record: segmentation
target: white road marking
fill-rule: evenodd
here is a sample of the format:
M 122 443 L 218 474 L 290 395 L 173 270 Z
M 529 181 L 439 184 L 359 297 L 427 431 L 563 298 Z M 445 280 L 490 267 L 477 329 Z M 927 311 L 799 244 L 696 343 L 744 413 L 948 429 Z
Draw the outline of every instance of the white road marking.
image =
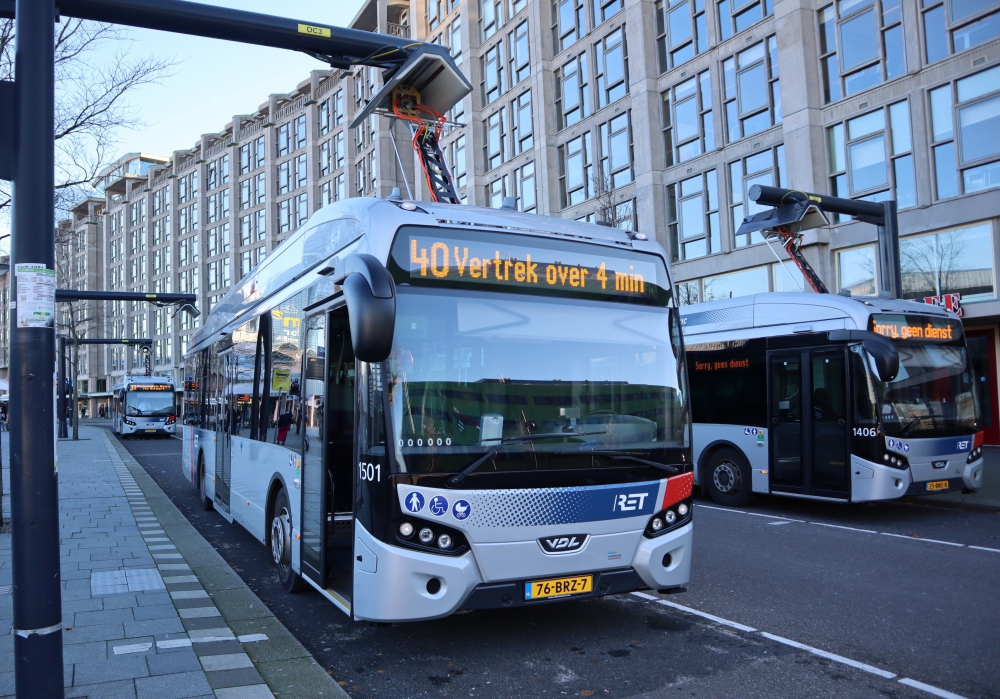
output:
M 973 549 L 993 552 L 1000 553 L 1000 549 L 985 547 L 970 545 L 968 545 L 968 548 Z
M 267 641 L 268 639 L 267 634 L 248 634 L 239 636 L 237 638 L 241 643 L 254 642 Z
M 761 632 L 762 636 L 798 649 L 806 651 L 827 659 L 831 660 L 889 679 L 897 677 L 895 673 L 888 672 L 879 668 L 809 646 L 778 636 L 765 632 Z
M 649 594 L 642 592 L 637 591 L 630 593 L 633 595 L 649 601 L 657 601 L 659 598 Z
M 755 628 L 727 620 L 722 618 L 705 612 L 662 599 L 656 599 L 657 603 L 677 609 L 681 611 L 699 616 L 721 624 L 727 626 L 750 633 L 756 632 Z
M 750 512 L 746 512 L 745 514 L 752 516 L 764 517 L 781 520 L 784 520 L 788 522 L 803 522 L 803 520 L 794 519 L 762 513 Z
M 930 539 L 919 537 L 915 537 L 907 535 L 903 535 L 886 532 L 881 532 L 882 535 L 911 540 L 925 542 L 941 544 L 959 547 L 964 547 L 964 544 Z
M 143 653 L 151 649 L 152 645 L 151 641 L 146 643 L 143 643 L 113 647 L 114 655 L 118 655 L 136 653 Z
M 897 681 L 905 685 L 916 688 L 941 698 L 946 699 L 966 699 L 962 696 L 909 678 L 902 678 Z
M 811 521 L 810 523 L 815 525 L 845 530 L 854 531 L 871 534 L 876 534 L 876 531 L 852 527 L 831 524 L 819 522 Z
M 787 520 L 785 521 L 781 521 L 769 522 L 768 525 L 773 526 L 787 525 L 793 522 L 791 521 L 793 520 Z
M 696 503 L 696 508 L 702 508 L 722 511 L 734 513 L 739 514 L 747 514 L 746 510 L 741 510 L 733 508 L 726 508 L 714 506 L 705 505 L 700 503 Z

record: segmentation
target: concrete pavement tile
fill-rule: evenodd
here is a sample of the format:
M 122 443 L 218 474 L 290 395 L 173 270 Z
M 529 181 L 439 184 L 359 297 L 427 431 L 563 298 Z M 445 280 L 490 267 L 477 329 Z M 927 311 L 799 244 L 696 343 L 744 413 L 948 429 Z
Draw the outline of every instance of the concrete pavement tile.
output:
M 125 631 L 128 637 L 148 636 L 153 635 L 173 633 L 180 633 L 184 631 L 184 627 L 176 617 L 171 619 L 159 619 L 129 622 L 124 625 Z
M 132 679 L 149 676 L 145 658 L 139 654 L 127 656 L 113 656 L 103 660 L 81 662 L 74 665 L 73 681 L 76 686 L 127 679 Z
M 164 675 L 140 679 L 135 682 L 138 699 L 185 699 L 191 697 L 210 695 L 212 689 L 201 671 Z
M 212 655 L 220 655 L 244 652 L 244 646 L 237 640 L 221 641 L 207 643 L 196 643 L 192 646 L 196 654 L 200 657 Z
M 226 589 L 241 589 L 247 587 L 239 577 L 228 565 L 222 566 L 217 566 L 200 567 L 194 571 L 197 577 L 208 591 L 212 591 Z
M 79 627 L 73 627 L 67 632 L 64 627 L 63 638 L 64 646 L 69 644 L 96 641 L 107 641 L 125 638 L 124 624 L 119 623 L 117 624 L 107 624 Z
M 132 622 L 134 619 L 132 607 L 127 608 L 111 609 L 96 611 L 77 612 L 74 616 L 74 626 L 79 627 L 95 625 Z
M 0 672 L 0 693 L 13 695 L 15 691 L 15 673 L 11 670 L 6 672 Z
M 243 668 L 253 667 L 253 663 L 244 651 L 236 653 L 209 655 L 200 657 L 201 665 L 206 672 L 213 671 L 231 670 Z
M 166 592 L 145 592 L 137 594 L 138 607 L 170 604 L 171 600 L 169 594 Z
M 136 699 L 134 680 L 122 680 L 122 681 L 85 686 L 76 686 L 65 690 L 66 699 Z
M 105 596 L 101 598 L 104 603 L 104 609 L 110 609 L 133 608 L 137 606 L 137 602 L 135 593 L 118 593 Z
M 273 615 L 252 591 L 245 587 L 242 589 L 236 589 L 213 591 L 212 598 L 216 606 L 228 622 L 237 619 L 265 618 Z
M 62 610 L 64 618 L 69 616 L 77 612 L 94 611 L 99 611 L 106 608 L 103 604 L 101 598 L 96 599 L 62 600 Z
M 213 629 L 225 625 L 225 621 L 219 616 L 209 617 L 186 619 L 182 619 L 183 625 L 189 632 L 198 630 Z
M 217 617 L 221 616 L 219 610 L 213 606 L 203 606 L 187 608 L 181 608 L 177 610 L 181 618 L 186 620 L 191 619 Z
M 348 695 L 327 672 L 310 657 L 277 662 L 258 663 L 254 666 L 269 685 L 281 688 L 281 695 L 298 699 L 309 699 L 323 697 L 337 697 L 347 699 Z
M 261 684 L 265 683 L 257 671 L 254 667 L 215 671 L 206 673 L 209 683 L 213 689 Z
M 155 619 L 167 619 L 176 618 L 176 611 L 172 605 L 168 604 L 164 605 L 155 605 L 142 607 L 138 607 L 132 610 L 136 621 L 150 620 Z
M 215 690 L 215 695 L 216 699 L 274 699 L 274 696 L 265 684 L 244 687 L 224 688 Z
M 214 606 L 211 600 L 206 593 L 204 597 L 198 598 L 174 598 L 173 603 L 179 610 L 184 609 L 193 609 Z
M 230 622 L 230 626 L 236 635 L 244 635 L 262 633 L 267 635 L 269 640 L 265 642 L 249 643 L 245 645 L 245 650 L 253 660 L 263 662 L 282 661 L 294 658 L 311 657 L 307 650 L 299 643 L 277 619 L 273 617 L 268 618 L 248 620 L 235 620 Z
M 197 672 L 201 670 L 198 657 L 192 649 L 178 649 L 174 652 L 159 654 L 159 653 L 147 655 L 146 659 L 149 670 L 151 676 L 189 672 Z
M 182 590 L 172 591 L 168 594 L 172 600 L 183 600 L 208 599 L 208 593 L 202 589 L 194 589 L 192 590 Z
M 64 663 L 74 664 L 87 661 L 100 660 L 105 660 L 108 656 L 108 643 L 105 641 L 93 641 L 93 642 L 69 644 L 63 646 L 63 659 Z

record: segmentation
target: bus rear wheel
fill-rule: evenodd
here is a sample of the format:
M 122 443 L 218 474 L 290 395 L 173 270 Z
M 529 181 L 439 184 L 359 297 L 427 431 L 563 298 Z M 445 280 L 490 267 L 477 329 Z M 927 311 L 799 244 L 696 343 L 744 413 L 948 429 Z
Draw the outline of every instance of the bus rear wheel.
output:
M 292 569 L 291 560 L 291 539 L 292 523 L 288 498 L 285 490 L 281 489 L 276 496 L 270 529 L 270 538 L 272 557 L 277 569 L 279 579 L 283 587 L 290 593 L 297 593 L 302 591 L 304 585 L 299 575 Z
M 205 465 L 203 454 L 199 454 L 198 469 L 198 480 L 199 494 L 201 506 L 205 512 L 213 509 L 213 501 L 207 497 Z
M 735 507 L 743 507 L 750 503 L 753 497 L 751 481 L 751 469 L 742 454 L 732 449 L 720 449 L 713 453 L 705 465 L 703 482 L 711 498 L 718 504 Z

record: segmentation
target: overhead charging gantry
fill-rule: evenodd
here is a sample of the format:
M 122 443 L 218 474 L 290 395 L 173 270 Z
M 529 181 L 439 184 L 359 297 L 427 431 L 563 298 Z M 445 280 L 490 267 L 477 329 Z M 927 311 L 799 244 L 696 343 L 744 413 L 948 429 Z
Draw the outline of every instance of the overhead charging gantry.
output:
M 745 218 L 736 235 L 760 232 L 766 240 L 777 239 L 812 289 L 818 293 L 830 293 L 826 285 L 801 253 L 802 234 L 807 230 L 829 225 L 828 213 L 842 214 L 877 226 L 878 234 L 880 279 L 883 292 L 894 298 L 902 298 L 897 211 L 897 203 L 893 200 L 878 203 L 834 197 L 806 192 L 755 184 L 748 190 L 748 198 L 758 204 L 774 207 Z
M 12 181 L 12 298 L 16 298 L 22 281 L 41 295 L 28 308 L 37 309 L 34 319 L 11 308 L 10 373 L 12 423 L 10 437 L 13 538 L 13 625 L 16 693 L 18 697 L 63 697 L 63 675 L 39 669 L 62 666 L 62 621 L 59 548 L 58 486 L 55 466 L 54 413 L 55 340 L 53 322 L 35 322 L 42 318 L 54 318 L 55 291 L 47 280 L 55 269 L 54 237 L 40 232 L 51 231 L 54 206 L 54 63 L 53 26 L 59 15 L 303 52 L 335 68 L 348 69 L 358 64 L 381 69 L 384 85 L 350 124 L 354 128 L 373 112 L 391 114 L 411 124 L 416 149 L 432 200 L 458 204 L 458 198 L 439 145 L 446 113 L 473 90 L 445 47 L 397 37 L 180 0 L 57 0 L 32 0 L 0 0 L 0 17 L 16 19 L 15 81 L 0 81 L 0 179 Z M 25 268 L 25 277 L 19 282 L 19 264 Z

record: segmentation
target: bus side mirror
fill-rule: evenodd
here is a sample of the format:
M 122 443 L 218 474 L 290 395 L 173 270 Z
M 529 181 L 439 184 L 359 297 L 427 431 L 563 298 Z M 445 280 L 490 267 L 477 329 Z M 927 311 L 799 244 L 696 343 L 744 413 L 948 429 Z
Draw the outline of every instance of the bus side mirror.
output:
M 355 356 L 362 361 L 374 363 L 386 360 L 390 353 L 393 339 L 396 308 L 395 285 L 387 269 L 374 256 L 366 254 L 352 254 L 345 259 L 336 283 L 342 286 L 347 303 L 351 335 Z
M 872 357 L 880 379 L 885 382 L 891 382 L 897 377 L 900 365 L 898 351 L 892 341 L 883 336 L 871 331 L 863 330 L 835 330 L 827 332 L 828 338 L 831 342 L 855 342 L 860 341 L 863 347 Z

